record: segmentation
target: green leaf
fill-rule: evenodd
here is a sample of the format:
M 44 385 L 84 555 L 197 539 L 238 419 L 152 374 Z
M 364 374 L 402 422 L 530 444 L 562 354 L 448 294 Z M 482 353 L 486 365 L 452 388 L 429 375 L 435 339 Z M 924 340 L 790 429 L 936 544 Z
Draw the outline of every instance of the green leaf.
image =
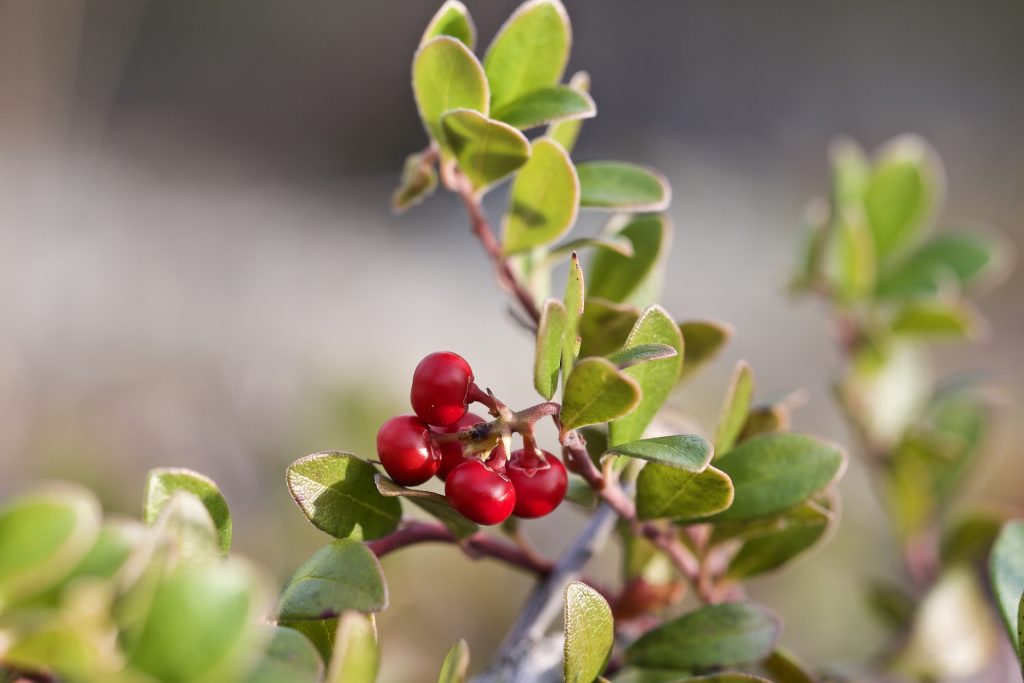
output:
M 684 360 L 680 377 L 681 381 L 689 378 L 699 369 L 716 358 L 722 350 L 733 334 L 733 329 L 730 325 L 715 321 L 684 321 L 679 324 L 684 343 Z
M 60 484 L 46 487 L 20 496 L 6 503 L 0 511 L 0 610 L 14 602 L 32 597 L 61 581 L 86 557 L 100 533 L 101 514 L 98 502 L 89 491 L 72 485 Z
M 479 530 L 477 525 L 453 509 L 444 496 L 425 490 L 405 488 L 397 484 L 383 475 L 378 473 L 375 477 L 376 487 L 381 495 L 387 497 L 401 497 L 405 498 L 439 520 L 459 539 L 467 538 Z
M 513 181 L 510 193 L 510 206 L 503 222 L 503 246 L 506 253 L 515 253 L 551 243 L 561 238 L 572 226 L 576 219 L 579 205 L 579 185 L 575 170 L 568 154 L 551 138 L 539 138 L 533 142 L 532 152 L 529 160 Z
M 781 629 L 778 619 L 764 607 L 751 603 L 726 603 L 704 607 L 663 624 L 643 635 L 626 650 L 625 661 L 635 666 L 672 669 L 694 672 L 755 662 L 767 657 L 774 648 Z
M 833 198 L 837 207 L 844 207 L 853 202 L 861 202 L 871 176 L 871 166 L 863 149 L 855 141 L 843 138 L 834 141 L 830 147 L 829 151 L 832 164 L 834 185 Z
M 715 467 L 709 466 L 699 472 L 695 472 L 668 465 L 651 462 L 641 470 L 637 479 L 637 516 L 643 520 L 668 518 L 673 519 L 688 520 L 704 518 L 728 509 L 734 500 L 734 487 L 728 475 Z
M 128 655 L 128 661 L 133 667 L 164 683 L 231 680 L 245 664 L 258 635 L 255 623 L 264 606 L 262 586 L 247 566 L 231 559 L 199 565 L 182 565 L 160 579 L 154 590 L 145 622 Z
M 517 99 L 492 110 L 493 118 L 523 130 L 557 121 L 592 118 L 597 114 L 594 102 L 588 93 L 563 85 L 540 89 L 527 93 Z
M 739 437 L 738 441 L 742 442 L 760 434 L 787 431 L 791 423 L 791 402 L 795 401 L 795 397 L 799 396 L 798 392 L 794 392 L 776 399 L 758 401 L 753 404 L 748 413 Z
M 1021 603 L 1024 598 L 1024 521 L 1016 520 L 1006 523 L 996 540 L 989 561 L 989 574 L 997 605 L 1012 643 L 1019 654 L 1024 653 L 1021 644 L 1024 633 L 1019 625 Z
M 319 683 L 323 674 L 323 663 L 314 645 L 303 635 L 294 629 L 276 626 L 265 626 L 265 630 L 269 631 L 269 641 L 263 658 L 257 666 L 245 679 L 245 683 Z
M 752 402 L 753 392 L 753 376 L 750 368 L 746 361 L 739 361 L 735 367 L 731 381 L 721 408 L 714 442 L 715 452 L 721 456 L 728 452 L 735 444 L 744 426 Z
M 616 368 L 614 364 L 603 358 L 586 358 L 577 363 L 569 374 L 565 387 L 561 415 L 563 432 L 588 425 L 611 421 L 624 415 L 635 409 L 640 402 L 641 390 L 636 380 Z
M 582 119 L 571 119 L 556 122 L 549 126 L 546 134 L 559 142 L 566 151 L 571 153 L 578 138 L 582 125 Z M 590 92 L 590 75 L 583 71 L 574 74 L 569 81 L 569 87 L 579 92 Z
M 386 608 L 388 600 L 386 584 L 377 558 L 363 543 L 349 539 L 334 540 L 316 552 L 298 569 L 282 592 L 278 610 L 280 619 L 287 621 L 305 619 L 328 619 L 339 615 L 348 610 L 363 612 L 377 612 Z
M 870 295 L 875 289 L 877 273 L 876 252 L 872 233 L 868 225 L 862 209 L 858 206 L 847 207 L 837 216 L 833 243 L 832 264 L 837 291 L 846 301 L 855 301 Z
M 374 616 L 347 610 L 338 621 L 334 653 L 330 662 L 324 683 L 374 683 L 379 669 L 380 655 L 377 639 L 377 630 Z
M 224 552 L 219 548 L 217 529 L 207 509 L 198 497 L 188 491 L 180 490 L 174 492 L 162 506 L 154 527 L 161 536 L 174 544 L 174 561 L 192 562 L 209 560 Z
M 395 530 L 401 518 L 401 506 L 398 500 L 381 497 L 373 480 L 377 470 L 371 465 L 347 453 L 324 452 L 311 455 L 297 461 L 287 468 L 287 483 L 293 499 L 314 526 L 337 538 L 352 538 L 358 540 L 368 540 L 382 536 Z
M 811 505 L 796 508 L 793 513 L 782 517 L 778 529 L 771 533 L 758 536 L 747 541 L 731 559 L 727 576 L 739 580 L 774 570 L 790 562 L 823 539 L 836 518 L 829 510 Z
M 418 204 L 431 195 L 436 190 L 438 183 L 438 178 L 434 163 L 434 157 L 432 153 L 425 152 L 410 154 L 405 161 L 399 185 L 392 194 L 392 212 L 401 213 Z
M 633 163 L 610 161 L 588 161 L 577 165 L 581 191 L 580 207 L 584 208 L 633 212 L 654 212 L 666 210 L 671 200 L 671 188 L 666 178 L 654 169 Z
M 281 627 L 292 629 L 304 635 L 314 646 L 319 653 L 323 662 L 327 663 L 331 662 L 339 621 L 337 617 L 328 619 L 278 620 L 277 625 Z
M 713 451 L 711 444 L 700 435 L 681 435 L 658 437 L 624 443 L 605 451 L 602 457 L 625 456 L 668 465 L 690 472 L 698 473 L 704 471 L 710 463 Z
M 580 333 L 582 340 L 581 353 L 585 356 L 606 356 L 622 348 L 640 315 L 640 311 L 632 306 L 609 301 L 598 297 L 588 297 L 580 322 Z
M 795 654 L 783 647 L 778 647 L 771 655 L 761 663 L 762 670 L 776 683 L 817 683 L 817 678 Z
M 981 328 L 981 319 L 971 305 L 962 300 L 951 304 L 943 302 L 915 302 L 908 304 L 896 313 L 891 324 L 894 332 L 901 335 L 935 338 L 969 338 L 978 333 Z
M 469 647 L 465 640 L 460 639 L 448 652 L 443 662 L 440 674 L 438 679 L 438 683 L 464 683 L 466 679 L 466 675 L 470 659 Z
M 567 63 L 571 44 L 571 31 L 568 17 L 562 4 L 556 0 L 531 0 L 520 5 L 501 28 L 488 48 L 484 60 L 484 67 L 491 89 L 491 102 L 496 109 L 528 93 L 555 85 L 560 81 Z
M 731 507 L 715 517 L 716 521 L 743 521 L 776 514 L 805 501 L 826 488 L 839 477 L 845 465 L 845 454 L 836 447 L 804 435 L 785 433 L 759 435 L 741 444 L 715 461 L 715 465 L 730 477 L 735 488 L 735 499 Z
M 683 340 L 678 326 L 665 310 L 658 306 L 651 306 L 638 319 L 624 346 L 626 350 L 650 344 L 665 344 L 676 351 L 673 356 L 632 366 L 625 370 L 626 374 L 636 380 L 641 389 L 642 397 L 636 410 L 612 423 L 610 427 L 610 442 L 614 445 L 639 439 L 663 405 L 677 382 L 683 363 Z
M 958 519 L 944 528 L 940 546 L 940 553 L 943 565 L 947 566 L 964 563 L 972 563 L 989 557 L 992 547 L 1002 527 L 1003 520 L 1000 516 L 977 512 Z
M 421 47 L 437 36 L 449 36 L 462 42 L 471 50 L 475 47 L 476 31 L 474 24 L 465 5 L 458 0 L 446 0 L 429 23 L 420 41 Z
M 936 236 L 928 240 L 903 260 L 886 269 L 879 279 L 876 294 L 880 299 L 889 300 L 939 296 L 952 285 L 961 288 L 967 287 L 1004 268 L 1006 250 L 1000 241 L 977 234 L 953 232 Z
M 550 299 L 544 303 L 537 332 L 534 371 L 534 387 L 543 398 L 550 401 L 557 390 L 563 343 L 568 317 L 566 307 L 561 301 Z
M 527 163 L 531 153 L 530 144 L 524 135 L 514 128 L 504 123 L 490 119 L 476 111 L 464 109 L 446 112 L 440 119 L 446 145 L 453 153 L 461 171 L 470 181 L 478 196 L 483 194 L 494 185 Z
M 92 547 L 82 560 L 67 578 L 92 577 L 107 579 L 113 578 L 145 535 L 145 528 L 135 520 L 108 519 L 103 525 Z
M 633 254 L 633 243 L 623 236 L 609 236 L 586 237 L 574 239 L 551 248 L 546 258 L 547 263 L 556 263 L 569 256 L 573 253 L 584 248 L 592 248 L 609 250 L 630 258 Z
M 143 518 L 146 523 L 153 524 L 160 514 L 162 508 L 176 491 L 185 491 L 197 497 L 208 511 L 216 529 L 218 545 L 222 553 L 226 554 L 230 547 L 232 534 L 232 523 L 227 503 L 217 486 L 211 479 L 197 472 L 183 468 L 162 468 L 149 471 L 147 478 L 144 496 Z
M 625 667 L 614 675 L 613 679 L 613 683 L 681 683 L 689 678 L 680 678 L 682 672 L 670 670 L 641 669 L 629 667 Z
M 562 370 L 563 392 L 571 371 L 575 364 L 581 349 L 581 340 L 580 333 L 581 319 L 585 312 L 584 303 L 584 278 L 578 257 L 575 253 L 571 256 L 565 292 L 563 299 L 567 312 L 567 316 L 563 341 L 561 366 Z
M 621 369 L 625 369 L 646 362 L 671 358 L 679 356 L 677 350 L 671 345 L 659 343 L 650 343 L 648 344 L 639 344 L 625 348 L 608 355 L 608 359 Z
M 615 302 L 632 302 L 633 297 L 644 290 L 645 285 L 654 277 L 656 268 L 668 247 L 670 228 L 667 217 L 660 215 L 645 215 L 633 217 L 612 233 L 624 236 L 632 242 L 634 254 L 630 257 L 607 251 L 595 252 L 587 275 L 590 286 L 587 297 L 596 297 Z
M 938 158 L 922 139 L 911 136 L 903 136 L 892 141 L 877 155 L 871 177 L 864 192 L 864 204 L 878 254 L 882 259 L 914 241 L 922 234 L 940 202 L 943 172 Z
M 564 682 L 569 683 L 592 683 L 604 670 L 610 656 L 614 641 L 614 632 L 612 612 L 606 600 L 596 591 L 582 582 L 572 582 L 565 588 L 565 607 L 564 611 L 565 633 L 564 656 Z
M 486 115 L 488 111 L 489 94 L 487 81 L 482 67 L 471 51 L 459 40 L 446 36 L 440 36 L 430 40 L 417 51 L 413 63 L 413 89 L 419 113 L 428 134 L 443 145 L 444 140 L 440 119 L 444 113 L 457 109 L 471 109 Z

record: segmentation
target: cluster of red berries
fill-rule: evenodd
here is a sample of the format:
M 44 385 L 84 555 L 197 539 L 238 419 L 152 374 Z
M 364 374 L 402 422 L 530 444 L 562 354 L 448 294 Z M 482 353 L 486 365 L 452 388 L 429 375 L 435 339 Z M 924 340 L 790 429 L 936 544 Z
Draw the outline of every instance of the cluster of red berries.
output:
M 555 455 L 530 445 L 507 455 L 500 441 L 490 451 L 486 458 L 479 457 L 470 446 L 475 440 L 493 444 L 494 438 L 484 426 L 488 421 L 468 411 L 469 402 L 489 402 L 488 395 L 477 387 L 469 363 L 453 352 L 436 352 L 424 358 L 414 371 L 410 401 L 415 414 L 395 416 L 382 425 L 377 436 L 377 454 L 386 472 L 395 482 L 404 486 L 417 486 L 436 476 L 445 481 L 445 496 L 454 509 L 475 522 L 487 525 L 499 524 L 512 515 L 525 518 L 541 517 L 555 509 L 565 496 L 568 481 L 565 467 Z

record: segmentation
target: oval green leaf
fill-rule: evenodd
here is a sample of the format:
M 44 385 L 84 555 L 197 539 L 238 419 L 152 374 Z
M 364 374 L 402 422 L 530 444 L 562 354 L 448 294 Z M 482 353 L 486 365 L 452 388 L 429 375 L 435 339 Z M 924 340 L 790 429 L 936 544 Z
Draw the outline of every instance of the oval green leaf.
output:
M 571 29 L 567 13 L 559 0 L 530 0 L 521 5 L 503 25 L 488 48 L 484 60 L 484 67 L 491 89 L 492 104 L 496 108 L 518 99 L 525 94 L 555 85 L 561 80 L 568 58 L 571 45 Z
M 410 154 L 404 163 L 399 185 L 392 194 L 392 211 L 397 214 L 403 212 L 420 203 L 437 189 L 438 178 L 434 163 L 433 155 L 425 152 Z
M 98 502 L 90 492 L 76 486 L 59 484 L 22 495 L 8 502 L 0 511 L 0 607 L 32 596 L 56 584 L 69 574 L 91 549 L 100 532 L 101 514 Z
M 814 546 L 823 539 L 835 520 L 835 515 L 828 510 L 815 505 L 807 505 L 796 509 L 792 514 L 786 515 L 779 520 L 777 529 L 769 533 L 757 536 L 747 541 L 733 557 L 729 564 L 728 576 L 740 580 L 774 570 L 789 563 Z
M 886 270 L 879 279 L 876 294 L 879 298 L 889 300 L 938 296 L 947 287 L 950 280 L 954 280 L 960 287 L 968 287 L 1004 269 L 1007 249 L 1001 241 L 977 233 L 953 232 L 935 236 L 927 241 L 905 259 Z
M 1020 627 L 1021 605 L 1024 598 L 1024 521 L 1016 520 L 1006 523 L 996 540 L 989 559 L 989 573 L 998 608 L 1011 640 L 1018 653 L 1022 653 L 1021 644 L 1024 637 Z
M 245 678 L 245 683 L 321 683 L 323 672 L 323 663 L 316 649 L 309 639 L 294 629 L 276 626 L 268 626 L 264 628 L 269 632 L 269 641 L 263 658 L 253 671 Z
M 611 445 L 615 445 L 639 439 L 662 406 L 677 383 L 683 360 L 683 340 L 678 326 L 665 310 L 658 306 L 652 306 L 645 311 L 637 321 L 624 346 L 626 350 L 652 344 L 667 345 L 676 352 L 672 356 L 631 366 L 624 372 L 638 383 L 643 394 L 637 409 L 612 423 L 609 432 Z
M 521 169 L 512 183 L 509 209 L 503 221 L 503 246 L 506 253 L 517 253 L 554 242 L 563 236 L 572 226 L 576 219 L 579 205 L 579 185 L 575 170 L 568 154 L 551 138 L 540 138 L 533 142 L 530 159 Z
M 712 445 L 700 435 L 687 434 L 652 438 L 621 444 L 604 452 L 603 456 L 625 456 L 659 463 L 695 473 L 703 471 L 710 463 L 713 452 Z
M 588 93 L 564 85 L 545 88 L 527 93 L 515 100 L 492 110 L 493 118 L 523 130 L 561 120 L 576 120 L 590 118 L 596 116 L 596 107 L 593 100 Z
M 941 200 L 943 177 L 943 170 L 937 156 L 923 140 L 915 136 L 903 136 L 890 142 L 878 154 L 864 193 L 864 204 L 877 252 L 881 259 L 897 251 L 922 235 Z
M 446 36 L 440 36 L 430 40 L 419 49 L 413 60 L 413 90 L 419 113 L 428 134 L 443 145 L 444 141 L 441 118 L 446 112 L 457 109 L 471 109 L 486 115 L 488 111 L 489 94 L 487 81 L 480 63 L 469 49 L 459 40 Z
M 845 464 L 845 455 L 839 448 L 805 435 L 784 433 L 759 435 L 741 444 L 715 461 L 715 465 L 730 477 L 735 488 L 735 499 L 730 508 L 714 517 L 718 521 L 743 521 L 776 514 L 805 501 L 826 488 L 840 476 Z
M 778 618 L 765 608 L 754 603 L 725 603 L 701 608 L 668 622 L 644 634 L 626 650 L 625 660 L 634 666 L 670 669 L 692 672 L 706 671 L 713 668 L 734 666 L 758 661 L 770 655 L 776 644 L 781 628 Z
M 909 303 L 896 313 L 891 324 L 893 332 L 901 335 L 931 338 L 970 338 L 984 329 L 980 316 L 967 301 L 963 300 L 951 303 L 924 301 Z
M 575 365 L 569 375 L 565 386 L 561 416 L 563 432 L 584 426 L 611 421 L 624 415 L 635 409 L 641 399 L 641 390 L 636 380 L 616 368 L 614 364 L 603 358 L 585 358 Z
M 588 297 L 584 311 L 580 321 L 580 335 L 582 339 L 581 353 L 585 356 L 606 356 L 622 348 L 640 315 L 641 311 L 630 305 L 618 303 L 596 297 Z
M 334 651 L 323 683 L 372 683 L 376 680 L 380 662 L 380 654 L 377 638 L 375 616 L 347 610 L 341 617 L 338 622 Z
M 687 379 L 702 367 L 709 363 L 717 357 L 733 334 L 733 328 L 724 322 L 706 321 L 686 321 L 679 323 L 684 343 L 684 361 L 680 377 L 680 381 Z
M 580 208 L 635 212 L 653 212 L 665 210 L 671 202 L 671 189 L 666 177 L 653 169 L 633 163 L 610 161 L 591 161 L 578 164 L 577 169 L 581 190 Z
M 213 480 L 197 472 L 183 468 L 162 468 L 151 470 L 148 474 L 145 487 L 143 511 L 144 522 L 152 524 L 157 520 L 163 507 L 177 490 L 192 494 L 202 502 L 213 521 L 216 530 L 218 545 L 222 553 L 227 553 L 230 548 L 232 533 L 232 524 L 228 505 L 226 500 Z
M 401 520 L 401 506 L 398 500 L 380 496 L 374 481 L 377 470 L 371 465 L 347 453 L 325 452 L 311 455 L 297 461 L 287 468 L 287 481 L 292 497 L 309 520 L 316 527 L 337 538 L 352 538 L 358 540 L 367 540 L 377 538 L 393 531 Z
M 490 119 L 476 111 L 468 110 L 454 110 L 442 115 L 441 122 L 447 147 L 454 155 L 460 170 L 470 181 L 478 195 L 485 193 L 488 189 L 527 163 L 531 152 L 530 143 L 522 133 L 507 124 Z
M 153 592 L 146 619 L 128 656 L 129 664 L 163 683 L 230 680 L 244 667 L 259 635 L 256 622 L 264 606 L 263 586 L 247 566 L 231 559 L 199 565 L 183 565 L 160 579 Z
M 642 469 L 637 479 L 637 516 L 643 520 L 668 518 L 669 519 L 690 520 L 704 518 L 728 509 L 734 499 L 734 488 L 729 476 L 711 465 L 698 473 L 673 466 L 652 462 Z
M 567 316 L 563 338 L 561 368 L 562 366 L 563 391 L 569 375 L 579 356 L 582 342 L 581 333 L 581 324 L 584 313 L 584 293 L 585 287 L 583 274 L 577 254 L 573 253 L 570 260 L 569 269 L 563 301 L 567 312 Z
M 610 251 L 599 251 L 594 254 L 588 273 L 588 280 L 591 284 L 587 297 L 596 297 L 615 302 L 632 302 L 632 299 L 648 290 L 652 282 L 656 283 L 657 274 L 656 270 L 668 248 L 671 227 L 666 216 L 658 215 L 645 215 L 632 218 L 613 233 L 626 237 L 633 245 L 633 255 L 629 257 Z
M 386 608 L 388 601 L 387 589 L 379 562 L 374 554 L 362 543 L 349 539 L 334 540 L 316 552 L 298 569 L 284 589 L 280 598 L 278 610 L 279 618 L 285 621 L 307 619 L 330 619 L 350 610 L 367 613 L 380 611 Z
M 458 0 L 446 0 L 442 7 L 437 11 L 425 30 L 420 42 L 420 46 L 439 36 L 449 36 L 462 42 L 471 50 L 475 47 L 476 33 L 475 26 L 467 9 L 463 3 Z
M 465 683 L 467 672 L 470 660 L 470 654 L 468 645 L 465 640 L 460 639 L 448 652 L 443 662 L 441 670 L 438 678 L 438 683 Z
M 720 412 L 714 441 L 716 454 L 722 455 L 728 452 L 735 444 L 744 426 L 753 398 L 753 375 L 748 363 L 744 361 L 739 361 L 736 366 Z
M 607 356 L 618 368 L 624 369 L 646 362 L 671 358 L 679 356 L 677 350 L 669 344 L 657 343 L 646 343 L 624 348 Z
M 569 683 L 592 683 L 603 671 L 610 657 L 614 641 L 614 629 L 612 613 L 607 601 L 596 590 L 581 582 L 572 582 L 565 588 L 565 604 L 564 613 L 565 631 L 564 654 L 564 682 Z
M 568 313 L 563 302 L 551 298 L 544 303 L 537 332 L 534 368 L 534 387 L 545 400 L 551 400 L 557 389 L 562 352 L 563 340 L 568 320 Z

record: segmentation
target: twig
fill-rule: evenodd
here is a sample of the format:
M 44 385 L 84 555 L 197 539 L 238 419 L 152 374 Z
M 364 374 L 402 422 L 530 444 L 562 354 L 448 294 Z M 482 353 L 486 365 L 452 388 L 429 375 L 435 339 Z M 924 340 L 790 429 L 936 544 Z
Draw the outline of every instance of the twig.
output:
M 542 640 L 547 629 L 561 612 L 565 586 L 580 577 L 582 568 L 604 545 L 616 522 L 617 512 L 608 505 L 602 504 L 587 525 L 561 557 L 549 575 L 534 587 L 488 670 L 474 681 L 481 683 L 511 683 L 523 680 L 522 672 L 531 670 L 530 660 L 535 646 Z
M 487 557 L 533 573 L 539 576 L 546 576 L 553 570 L 553 563 L 532 553 L 527 553 L 515 545 L 501 541 L 483 532 L 476 533 L 460 542 L 453 533 L 440 523 L 430 523 L 413 521 L 385 536 L 365 543 L 378 558 L 408 546 L 422 543 L 435 542 L 458 544 L 467 555 L 475 559 Z

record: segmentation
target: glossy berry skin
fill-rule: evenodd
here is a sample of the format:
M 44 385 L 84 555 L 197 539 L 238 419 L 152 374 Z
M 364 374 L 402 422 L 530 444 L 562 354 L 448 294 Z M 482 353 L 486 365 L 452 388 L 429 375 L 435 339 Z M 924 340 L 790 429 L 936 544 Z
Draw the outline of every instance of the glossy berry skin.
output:
M 450 441 L 437 444 L 441 455 L 441 463 L 436 475 L 440 479 L 445 480 L 449 472 L 464 461 L 463 443 L 459 441 Z M 472 413 L 468 413 L 459 420 L 453 424 L 446 427 L 438 427 L 431 429 L 436 433 L 457 433 L 477 424 L 485 423 L 484 419 Z
M 510 481 L 502 474 L 492 469 L 479 460 L 467 459 L 448 474 L 445 484 L 445 494 L 451 506 L 470 520 L 483 525 L 495 525 L 501 523 L 511 515 L 516 503 L 516 493 Z
M 429 426 L 414 415 L 400 415 L 390 419 L 383 424 L 377 433 L 377 453 L 386 472 L 395 482 L 403 486 L 414 486 L 424 483 L 436 473 L 441 463 L 441 453 L 430 437 Z
M 474 378 L 469 364 L 460 356 L 451 352 L 436 352 L 425 357 L 418 365 L 414 372 L 410 397 L 412 407 L 417 416 L 432 426 L 443 427 L 454 424 L 466 414 L 468 403 L 467 397 Z
M 505 471 L 516 492 L 516 504 L 513 513 L 519 518 L 535 518 L 545 516 L 554 510 L 563 501 L 568 485 L 567 471 L 561 461 L 553 454 L 540 450 L 543 461 L 522 448 L 513 452 L 506 466 Z

